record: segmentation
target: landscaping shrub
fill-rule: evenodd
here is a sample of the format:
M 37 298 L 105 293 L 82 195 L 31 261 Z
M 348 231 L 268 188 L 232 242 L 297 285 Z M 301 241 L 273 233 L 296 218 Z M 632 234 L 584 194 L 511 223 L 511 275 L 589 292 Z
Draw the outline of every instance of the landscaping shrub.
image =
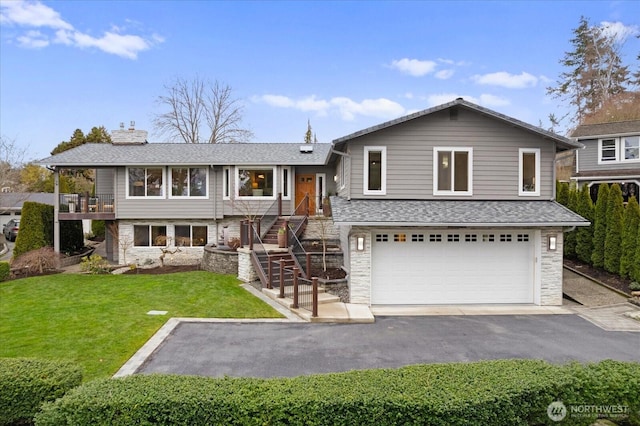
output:
M 0 358 L 0 425 L 33 424 L 33 419 L 43 402 L 53 401 L 61 397 L 69 390 L 80 385 L 82 378 L 81 370 L 77 365 L 67 362 L 17 358 Z
M 82 221 L 78 220 L 71 221 L 60 221 L 60 250 L 64 253 L 76 253 L 84 247 L 84 236 L 82 224 Z M 51 240 L 51 245 L 54 243 Z
M 564 256 L 571 258 L 576 257 L 577 232 L 575 230 L 566 234 L 565 235 L 563 247 L 564 252 Z M 566 207 L 573 211 L 577 211 L 578 199 L 578 193 L 574 186 L 569 189 L 568 203 Z
M 626 206 L 623 218 L 622 251 L 622 255 L 620 261 L 620 275 L 624 278 L 631 277 L 633 271 L 637 240 L 640 227 L 640 207 L 635 197 L 636 196 L 631 196 Z
M 562 182 L 556 181 L 556 201 L 564 206 L 568 206 L 569 196 L 569 184 L 566 182 Z
M 97 238 L 104 239 L 106 235 L 106 228 L 105 221 L 103 220 L 92 220 L 91 227 L 92 233 L 95 238 Z
M 41 275 L 46 272 L 56 270 L 58 263 L 58 256 L 51 247 L 44 247 L 39 249 L 31 251 L 21 255 L 13 260 L 11 267 L 16 271 L 16 275 L 21 277 L 26 276 Z
M 124 378 L 93 381 L 73 390 L 60 400 L 45 405 L 37 418 L 37 425 L 91 424 L 96 425 L 167 424 L 211 425 L 216 424 L 363 425 L 429 424 L 434 425 L 478 425 L 499 424 L 522 425 L 548 422 L 546 410 L 549 403 L 563 397 L 563 390 L 576 384 L 565 368 L 534 360 L 503 360 L 471 363 L 419 365 L 393 369 L 370 370 L 292 378 L 265 379 L 239 378 L 214 379 L 198 377 L 155 375 L 141 375 Z
M 8 280 L 10 276 L 10 266 L 8 262 L 0 262 L 0 282 L 2 282 Z
M 599 184 L 597 199 L 595 209 L 594 232 L 593 244 L 592 263 L 594 267 L 603 267 L 604 265 L 605 242 L 607 223 L 607 205 L 609 193 L 609 189 L 607 183 Z
M 604 268 L 610 273 L 619 274 L 620 270 L 620 259 L 622 255 L 622 236 L 624 208 L 622 192 L 619 184 L 613 184 L 610 189 L 607 203 L 606 218 L 607 221 L 605 239 Z
M 593 235 L 594 207 L 591 199 L 589 186 L 583 185 L 578 195 L 578 200 L 576 206 L 576 213 L 592 223 L 588 226 L 579 227 L 573 232 L 576 232 L 576 256 L 581 261 L 590 264 L 593 250 Z
M 53 214 L 50 218 L 50 226 L 46 223 L 50 216 L 46 212 L 51 206 L 44 204 L 32 202 L 24 202 L 22 210 L 20 228 L 13 252 L 14 257 L 18 257 L 23 254 L 33 250 L 52 245 L 53 235 Z
M 88 272 L 94 274 L 103 274 L 110 273 L 110 266 L 109 262 L 105 259 L 98 255 L 90 255 L 92 256 L 83 257 L 81 261 L 81 271 Z

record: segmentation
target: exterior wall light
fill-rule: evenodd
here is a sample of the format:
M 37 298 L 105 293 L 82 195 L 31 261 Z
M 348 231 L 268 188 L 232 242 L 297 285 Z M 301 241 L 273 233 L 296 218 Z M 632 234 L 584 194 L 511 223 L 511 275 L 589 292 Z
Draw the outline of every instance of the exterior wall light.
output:
M 547 245 L 548 251 L 556 251 L 557 249 L 557 236 L 555 235 L 550 235 L 548 238 L 548 247 Z
M 365 237 L 363 236 L 358 236 L 356 239 L 356 250 L 359 251 L 364 251 L 365 249 Z

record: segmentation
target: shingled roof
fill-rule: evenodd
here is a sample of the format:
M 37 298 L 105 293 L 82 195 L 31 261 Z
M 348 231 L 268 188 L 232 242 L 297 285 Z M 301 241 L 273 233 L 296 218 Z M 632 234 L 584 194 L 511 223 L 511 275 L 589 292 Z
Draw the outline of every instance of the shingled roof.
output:
M 331 150 L 331 144 L 324 143 L 310 144 L 280 143 L 197 144 L 175 143 L 154 143 L 119 145 L 104 143 L 89 143 L 36 162 L 42 165 L 65 167 L 88 167 L 142 165 L 302 165 L 325 165 Z M 312 152 L 301 152 L 300 146 L 312 147 Z
M 571 137 L 578 139 L 592 139 L 596 137 L 611 136 L 615 136 L 629 134 L 640 134 L 640 120 L 630 120 L 626 121 L 622 121 L 607 123 L 580 125 L 572 132 Z
M 483 115 L 489 116 L 537 135 L 555 142 L 560 150 L 582 148 L 583 145 L 572 140 L 508 116 L 472 103 L 460 98 L 456 100 L 402 117 L 373 126 L 334 140 L 334 144 L 339 145 L 349 140 L 393 126 L 412 120 L 454 107 L 460 107 L 475 111 Z
M 352 200 L 333 196 L 331 200 L 333 219 L 336 224 L 368 226 L 432 226 L 436 227 L 453 226 L 477 227 L 524 226 L 528 227 L 551 226 L 587 226 L 590 222 L 554 201 L 503 201 L 427 200 Z

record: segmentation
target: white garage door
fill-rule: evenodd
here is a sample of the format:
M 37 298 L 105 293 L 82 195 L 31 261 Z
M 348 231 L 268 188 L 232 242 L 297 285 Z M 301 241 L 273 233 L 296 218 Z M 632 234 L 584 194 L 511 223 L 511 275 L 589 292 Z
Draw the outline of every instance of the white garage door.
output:
M 371 304 L 472 304 L 534 303 L 534 231 L 411 231 L 373 232 Z

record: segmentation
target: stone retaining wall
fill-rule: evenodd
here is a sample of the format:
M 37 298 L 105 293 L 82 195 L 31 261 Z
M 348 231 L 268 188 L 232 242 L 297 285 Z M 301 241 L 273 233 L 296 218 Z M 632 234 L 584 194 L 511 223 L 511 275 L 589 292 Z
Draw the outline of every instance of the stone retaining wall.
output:
M 202 269 L 207 271 L 224 274 L 238 275 L 238 252 L 227 250 L 220 250 L 214 247 L 206 246 L 204 249 L 201 266 Z

